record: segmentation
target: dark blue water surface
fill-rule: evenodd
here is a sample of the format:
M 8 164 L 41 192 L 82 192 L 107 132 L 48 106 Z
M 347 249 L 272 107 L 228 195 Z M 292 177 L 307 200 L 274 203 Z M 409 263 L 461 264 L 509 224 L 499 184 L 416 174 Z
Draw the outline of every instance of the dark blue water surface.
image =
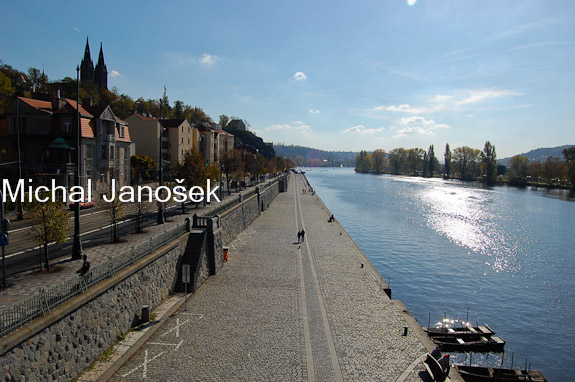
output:
M 575 381 L 575 199 L 566 191 L 542 191 L 506 187 L 484 188 L 477 184 L 463 184 L 457 181 L 354 173 L 353 169 L 314 169 L 307 170 L 306 177 L 323 201 L 390 285 L 394 299 L 400 299 L 423 326 L 432 325 L 446 317 L 488 325 L 506 340 L 505 366 L 510 367 L 512 356 L 515 368 L 531 364 L 531 368 L 541 370 L 550 381 Z M 491 355 L 486 358 L 473 355 L 472 363 L 500 365 L 501 355 Z M 460 362 L 470 362 L 468 354 L 455 357 Z

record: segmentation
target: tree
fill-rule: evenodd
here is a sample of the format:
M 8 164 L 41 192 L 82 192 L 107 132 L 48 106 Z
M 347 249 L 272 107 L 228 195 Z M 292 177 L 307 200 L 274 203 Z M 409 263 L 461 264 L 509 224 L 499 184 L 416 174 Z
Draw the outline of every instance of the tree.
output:
M 132 184 L 139 184 L 143 181 L 147 181 L 155 179 L 156 173 L 156 163 L 151 157 L 144 155 L 135 155 L 130 158 L 131 171 L 132 175 Z
M 303 167 L 305 163 L 305 160 L 303 156 L 299 155 L 297 155 L 295 159 L 295 163 L 297 167 Z
M 175 102 L 174 109 L 174 117 L 178 119 L 181 118 L 182 118 L 184 109 L 184 104 L 182 101 L 178 100 Z
M 355 171 L 361 173 L 368 173 L 372 167 L 371 162 L 371 157 L 369 153 L 363 150 L 356 156 L 356 167 Z
M 32 206 L 29 216 L 32 222 L 29 229 L 31 234 L 39 244 L 44 246 L 44 264 L 47 271 L 50 271 L 49 257 L 48 252 L 48 245 L 51 243 L 61 244 L 66 241 L 69 221 L 69 215 L 62 203 L 49 200 L 45 202 L 35 201 Z M 46 194 L 41 197 L 44 198 L 50 196 Z
M 572 190 L 575 191 L 575 147 L 570 147 L 572 148 L 567 148 L 562 151 L 562 153 L 567 163 L 567 170 L 568 176 L 571 182 Z
M 449 145 L 450 144 L 446 144 L 444 155 L 444 178 L 449 179 L 451 175 L 452 157 L 451 151 Z
M 417 175 L 418 170 L 422 168 L 421 164 L 424 158 L 425 151 L 420 148 L 414 148 L 406 150 L 406 154 L 405 163 L 410 170 L 414 176 Z M 399 169 L 396 173 L 397 174 L 399 173 Z
M 230 190 L 229 186 L 231 181 L 233 177 L 240 178 L 236 177 L 241 167 L 241 160 L 239 151 L 234 149 L 229 153 L 226 151 L 224 154 L 222 162 L 223 166 L 223 171 L 225 175 L 227 188 L 228 188 L 228 194 L 230 194 Z
M 529 167 L 529 158 L 521 155 L 516 155 L 510 159 L 509 177 L 509 181 L 511 184 L 522 185 L 526 184 Z
M 432 178 L 436 167 L 436 160 L 434 150 L 434 146 L 430 145 L 427 156 L 428 163 L 429 175 Z
M 104 208 L 111 220 L 111 228 L 112 242 L 116 243 L 120 242 L 119 232 L 118 228 L 118 224 L 119 220 L 125 216 L 125 203 L 120 200 L 117 193 L 113 200 L 105 203 L 105 207 Z M 112 195 L 109 196 L 112 197 Z
M 224 114 L 223 114 L 219 116 L 219 123 L 222 127 L 222 129 L 225 129 L 227 126 L 230 120 L 230 118 Z
M 36 91 L 44 92 L 44 93 L 48 91 L 48 77 L 42 72 L 36 68 L 30 67 L 28 70 L 28 78 L 32 85 L 33 89 L 36 89 Z
M 487 140 L 481 155 L 482 161 L 483 174 L 485 175 L 485 179 L 486 183 L 491 184 L 495 184 L 497 173 L 496 175 L 497 164 L 495 147 Z
M 15 89 L 16 88 L 12 87 L 10 78 L 0 71 L 0 115 L 2 115 L 6 112 L 9 105 L 11 101 L 11 98 L 14 93 Z
M 385 151 L 380 149 L 376 149 L 378 150 L 374 150 L 371 156 L 372 160 L 372 165 L 373 169 L 376 173 L 380 174 L 384 172 L 388 165 L 387 155 Z
M 467 179 L 473 176 L 473 170 L 474 162 L 478 155 L 475 150 L 466 146 L 454 148 L 453 155 L 453 160 L 456 164 L 460 173 L 460 179 L 463 180 Z
M 388 155 L 390 164 L 392 168 L 395 175 L 398 175 L 405 165 L 407 155 L 406 154 L 406 150 L 402 148 L 396 148 L 392 150 L 391 150 Z
M 206 162 L 205 158 L 195 149 L 191 149 L 184 153 L 184 158 L 181 165 L 176 168 L 176 179 L 184 179 L 183 184 L 188 190 L 195 186 L 205 187 L 208 176 Z

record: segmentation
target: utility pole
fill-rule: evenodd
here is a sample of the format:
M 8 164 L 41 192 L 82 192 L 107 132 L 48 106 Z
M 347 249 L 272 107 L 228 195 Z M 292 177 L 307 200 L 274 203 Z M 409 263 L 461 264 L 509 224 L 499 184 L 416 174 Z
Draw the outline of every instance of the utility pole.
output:
M 80 67 L 77 66 L 77 111 L 76 148 L 76 162 L 74 178 L 75 186 L 80 186 L 80 172 L 81 150 L 81 120 L 79 108 L 80 92 L 80 82 L 79 77 Z M 74 205 L 74 226 L 73 245 L 72 260 L 77 260 L 81 259 L 83 253 L 80 229 L 80 203 L 76 202 Z

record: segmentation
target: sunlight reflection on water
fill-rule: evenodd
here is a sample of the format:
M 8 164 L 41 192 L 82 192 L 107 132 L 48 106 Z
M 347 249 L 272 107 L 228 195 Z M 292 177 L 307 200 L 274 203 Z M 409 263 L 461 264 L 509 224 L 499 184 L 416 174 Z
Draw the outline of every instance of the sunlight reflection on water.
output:
M 473 251 L 491 257 L 488 263 L 495 271 L 517 272 L 522 268 L 519 260 L 519 246 L 499 228 L 496 222 L 496 217 L 492 210 L 493 206 L 492 199 L 496 191 L 484 189 L 467 188 L 436 182 L 426 182 L 424 187 L 420 187 L 414 196 L 418 201 L 425 217 L 427 226 L 444 236 L 457 245 L 468 248 Z

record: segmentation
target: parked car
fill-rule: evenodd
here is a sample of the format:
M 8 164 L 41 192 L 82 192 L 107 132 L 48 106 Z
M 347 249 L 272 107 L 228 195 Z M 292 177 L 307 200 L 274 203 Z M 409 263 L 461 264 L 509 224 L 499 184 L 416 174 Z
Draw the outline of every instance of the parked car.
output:
M 91 200 L 90 200 L 87 198 L 83 200 L 85 201 L 80 202 L 80 209 L 84 209 L 91 208 L 95 206 L 95 201 Z M 75 204 L 76 203 L 72 202 L 69 205 L 69 207 L 72 211 L 74 208 Z

